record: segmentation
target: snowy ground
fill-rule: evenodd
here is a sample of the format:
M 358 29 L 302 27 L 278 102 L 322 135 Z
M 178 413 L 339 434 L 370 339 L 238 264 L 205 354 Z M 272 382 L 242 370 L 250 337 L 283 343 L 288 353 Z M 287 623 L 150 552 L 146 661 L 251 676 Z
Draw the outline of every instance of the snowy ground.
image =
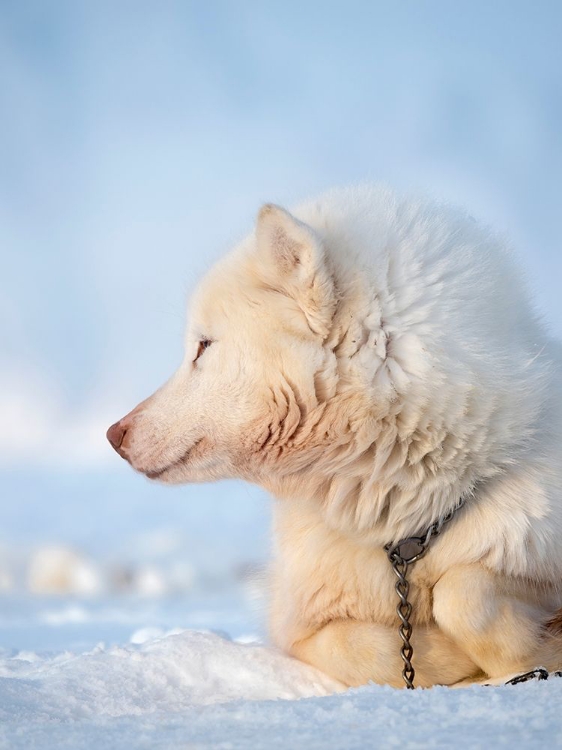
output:
M 86 528 L 91 537 L 71 544 L 61 536 L 61 524 L 43 523 L 43 536 L 51 541 L 9 541 L 0 546 L 0 749 L 134 750 L 138 748 L 218 748 L 230 750 L 260 748 L 429 748 L 510 746 L 530 748 L 562 745 L 562 679 L 517 686 L 419 690 L 412 693 L 372 685 L 339 694 L 341 687 L 322 674 L 267 647 L 262 569 L 267 557 L 265 523 L 252 508 L 255 500 L 233 490 L 222 500 L 201 493 L 202 502 L 180 506 L 187 518 L 171 527 L 161 505 L 154 510 L 166 517 L 167 526 L 157 525 L 147 502 L 142 513 L 130 513 L 130 524 L 107 523 L 113 496 L 101 493 L 95 505 L 99 513 Z
M 515 747 L 562 746 L 562 679 L 511 687 L 476 687 L 459 690 L 440 688 L 407 692 L 372 685 L 339 694 L 342 688 L 326 676 L 263 645 L 263 635 L 253 596 L 241 585 L 228 591 L 149 601 L 137 598 L 93 601 L 62 598 L 2 597 L 0 635 L 2 642 L 15 645 L 0 651 L 0 748 L 124 748 L 301 748 L 355 748 L 376 747 L 425 748 L 510 746 Z M 31 649 L 31 643 L 42 643 L 41 649 Z

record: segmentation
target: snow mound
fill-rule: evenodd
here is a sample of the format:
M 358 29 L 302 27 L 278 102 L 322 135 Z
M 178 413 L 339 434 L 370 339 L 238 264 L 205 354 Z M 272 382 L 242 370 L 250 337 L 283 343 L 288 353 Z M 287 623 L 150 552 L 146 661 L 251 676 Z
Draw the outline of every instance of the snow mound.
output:
M 241 644 L 209 632 L 185 631 L 147 640 L 135 633 L 131 645 L 106 648 L 101 645 L 89 652 L 77 656 L 67 652 L 46 658 L 27 652 L 0 660 L 0 723 L 16 715 L 37 719 L 64 721 L 104 716 L 136 716 L 163 712 L 170 713 L 180 712 L 189 707 L 239 700 L 295 699 L 305 697 L 326 695 L 342 689 L 341 685 L 320 672 L 273 649 L 254 644 Z

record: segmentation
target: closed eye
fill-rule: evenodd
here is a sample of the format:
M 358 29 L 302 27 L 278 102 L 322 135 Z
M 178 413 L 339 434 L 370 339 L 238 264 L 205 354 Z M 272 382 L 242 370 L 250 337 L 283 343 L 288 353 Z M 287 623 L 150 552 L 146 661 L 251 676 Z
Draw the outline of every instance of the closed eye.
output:
M 204 338 L 199 341 L 197 352 L 195 359 L 193 360 L 194 364 L 201 356 L 204 352 L 213 342 L 209 339 Z

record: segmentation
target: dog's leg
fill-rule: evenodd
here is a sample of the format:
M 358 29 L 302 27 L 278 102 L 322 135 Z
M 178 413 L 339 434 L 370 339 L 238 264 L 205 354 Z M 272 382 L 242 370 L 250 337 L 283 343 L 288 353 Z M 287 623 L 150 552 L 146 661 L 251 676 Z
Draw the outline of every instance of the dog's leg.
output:
M 333 620 L 307 639 L 294 643 L 290 651 L 292 655 L 312 665 L 349 686 L 359 686 L 370 681 L 397 687 L 404 687 L 402 676 L 403 663 L 400 654 L 401 642 L 397 628 L 352 620 Z M 435 627 L 415 626 L 411 640 L 414 650 L 412 662 L 416 672 L 415 686 L 426 687 L 437 684 L 449 685 L 472 676 L 480 676 L 480 671 L 470 659 L 450 638 Z
M 518 599 L 508 593 L 500 578 L 481 566 L 474 565 L 455 568 L 447 572 L 434 587 L 434 616 L 439 627 L 464 650 L 488 677 L 493 678 L 526 672 L 538 666 L 543 666 L 550 670 L 561 666 L 558 662 L 562 657 L 562 639 L 557 639 L 545 632 L 545 612 L 539 608 Z

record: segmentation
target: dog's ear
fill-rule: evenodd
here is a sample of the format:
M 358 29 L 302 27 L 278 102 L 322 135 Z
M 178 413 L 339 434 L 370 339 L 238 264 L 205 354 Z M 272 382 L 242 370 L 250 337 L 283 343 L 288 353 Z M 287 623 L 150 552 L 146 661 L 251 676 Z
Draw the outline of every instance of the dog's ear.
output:
M 267 283 L 293 298 L 303 310 L 313 331 L 325 337 L 328 333 L 336 302 L 333 279 L 328 269 L 321 239 L 311 227 L 297 219 L 281 207 L 271 204 L 265 204 L 259 212 L 256 228 L 257 245 L 261 271 Z

